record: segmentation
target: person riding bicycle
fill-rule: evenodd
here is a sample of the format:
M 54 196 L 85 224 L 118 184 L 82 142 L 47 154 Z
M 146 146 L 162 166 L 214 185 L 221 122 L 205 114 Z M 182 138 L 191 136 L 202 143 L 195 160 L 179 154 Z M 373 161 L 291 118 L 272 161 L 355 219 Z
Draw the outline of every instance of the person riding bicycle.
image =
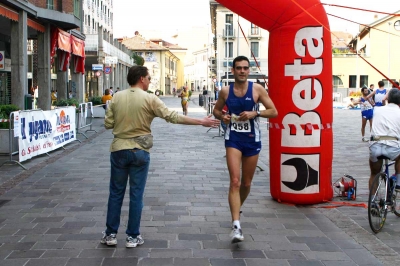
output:
M 396 89 L 391 89 L 388 94 L 388 104 L 374 110 L 370 144 L 369 148 L 370 152 L 369 162 L 371 173 L 369 181 L 369 188 L 371 188 L 374 177 L 381 171 L 383 160 L 378 156 L 384 156 L 395 162 L 395 171 L 397 180 L 400 180 L 400 106 L 400 90 Z M 400 183 L 396 185 L 396 191 L 400 192 Z

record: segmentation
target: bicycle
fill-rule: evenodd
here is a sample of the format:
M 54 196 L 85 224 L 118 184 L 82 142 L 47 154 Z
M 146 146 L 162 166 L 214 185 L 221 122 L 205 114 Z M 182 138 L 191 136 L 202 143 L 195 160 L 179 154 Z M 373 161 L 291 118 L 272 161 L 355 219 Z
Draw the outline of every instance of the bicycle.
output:
M 379 156 L 378 159 L 384 159 L 384 171 L 382 171 L 375 176 L 369 192 L 368 205 L 368 217 L 370 226 L 373 232 L 377 233 L 381 231 L 385 223 L 388 210 L 396 215 L 400 217 L 400 191 L 395 190 L 396 185 L 396 181 L 390 177 L 389 172 L 389 167 L 395 163 L 394 161 L 389 162 L 389 158 L 383 156 Z

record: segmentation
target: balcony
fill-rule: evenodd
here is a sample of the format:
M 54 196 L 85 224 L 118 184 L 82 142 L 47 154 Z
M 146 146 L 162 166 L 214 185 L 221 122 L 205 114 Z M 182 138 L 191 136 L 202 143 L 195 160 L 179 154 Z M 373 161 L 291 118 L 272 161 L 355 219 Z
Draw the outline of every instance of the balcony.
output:
M 223 35 L 222 35 L 224 39 L 228 38 L 230 39 L 234 39 L 236 37 L 235 34 L 235 30 L 233 29 L 228 28 L 223 30 Z
M 255 27 L 250 29 L 249 28 L 248 37 L 250 39 L 261 39 L 262 35 L 261 37 L 261 29 L 259 27 Z

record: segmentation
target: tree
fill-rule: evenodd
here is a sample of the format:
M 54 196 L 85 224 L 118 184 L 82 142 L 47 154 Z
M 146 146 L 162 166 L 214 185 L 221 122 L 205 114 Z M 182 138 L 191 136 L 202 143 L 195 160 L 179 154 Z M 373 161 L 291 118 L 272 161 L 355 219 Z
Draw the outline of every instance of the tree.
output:
M 143 66 L 145 61 L 144 58 L 140 56 L 135 53 L 133 53 L 131 57 L 132 58 L 134 59 L 134 63 L 137 65 Z

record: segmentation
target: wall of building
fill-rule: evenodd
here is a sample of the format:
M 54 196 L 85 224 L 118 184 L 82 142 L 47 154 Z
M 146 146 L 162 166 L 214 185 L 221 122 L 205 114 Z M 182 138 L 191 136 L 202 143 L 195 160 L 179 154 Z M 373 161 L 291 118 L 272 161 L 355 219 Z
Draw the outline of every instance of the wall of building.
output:
M 361 49 L 365 46 L 365 54 L 361 54 L 367 61 L 384 74 L 390 78 L 399 81 L 400 79 L 400 72 L 397 70 L 400 69 L 400 51 L 398 48 L 400 45 L 400 39 L 396 36 L 387 33 L 390 33 L 398 35 L 400 32 L 395 29 L 393 24 L 400 19 L 395 17 L 374 26 L 379 30 L 373 29 L 359 40 L 358 39 L 357 51 Z M 333 75 L 335 75 L 342 79 L 344 88 L 350 88 L 349 80 L 351 75 L 357 76 L 357 86 L 350 89 L 358 91 L 363 84 L 360 84 L 360 76 L 364 75 L 368 76 L 368 83 L 377 86 L 378 81 L 386 79 L 381 74 L 361 58 L 359 58 L 355 55 L 341 55 L 334 54 L 332 62 L 333 70 Z M 386 86 L 391 88 L 391 84 Z M 389 26 L 388 22 L 392 23 Z

